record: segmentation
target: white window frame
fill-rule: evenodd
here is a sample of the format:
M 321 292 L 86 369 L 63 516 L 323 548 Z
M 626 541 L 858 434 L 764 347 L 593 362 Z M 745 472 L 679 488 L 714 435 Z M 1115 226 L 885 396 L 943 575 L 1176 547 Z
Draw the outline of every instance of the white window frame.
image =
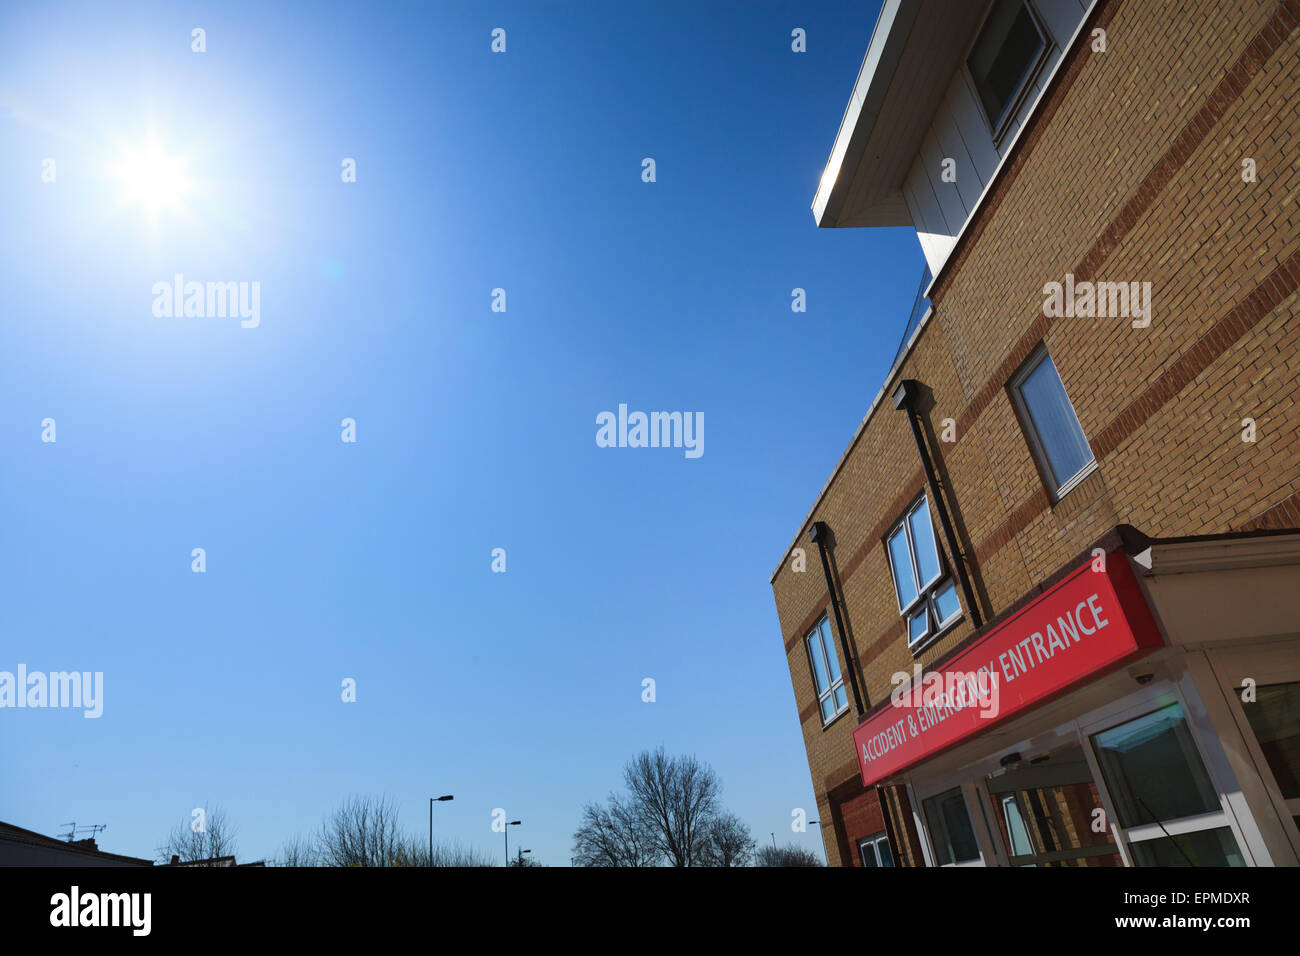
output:
M 998 0 L 991 0 L 980 27 L 962 61 L 962 68 L 970 84 L 971 92 L 988 127 L 995 146 L 1000 148 L 1003 140 L 1016 125 L 1014 120 L 1025 103 L 1028 92 L 1032 89 L 1055 47 L 1055 40 L 1031 0 L 1021 0 L 1043 42 L 1043 46 L 1037 58 L 1025 72 L 1015 92 L 1008 98 L 1000 116 L 995 118 L 988 116 L 979 89 L 979 85 L 970 68 L 970 57 L 978 43 Z
M 1163 682 L 1164 694 L 1153 693 L 1153 685 L 1127 700 L 1123 709 L 1110 710 L 1104 717 L 1094 714 L 1075 722 L 1095 784 L 1102 798 L 1110 826 L 1118 844 L 1122 845 L 1126 866 L 1133 866 L 1132 845 L 1148 840 L 1207 830 L 1228 828 L 1247 867 L 1255 865 L 1251 844 L 1239 825 L 1230 805 L 1229 794 L 1237 791 L 1235 780 L 1225 779 L 1224 769 L 1206 744 L 1203 716 L 1190 706 L 1187 698 L 1173 682 Z M 1179 706 L 1194 747 L 1220 805 L 1218 809 L 1186 817 L 1127 827 L 1121 825 L 1093 740 L 1093 736 L 1175 704 Z
M 1001 817 L 1000 822 L 1005 828 L 1007 836 L 1005 851 L 1009 858 L 1036 855 L 1036 850 L 1032 835 L 1029 834 L 1025 822 L 1028 815 L 1028 809 L 1016 791 L 998 794 L 995 800 L 995 807 Z M 1015 836 L 1012 817 L 1008 812 L 1008 803 L 1015 808 L 1017 818 L 1021 825 L 1030 844 L 1028 850 L 1023 853 L 1017 852 L 1017 848 L 1014 844 Z
M 958 610 L 942 621 L 933 597 L 948 584 L 955 584 L 949 571 L 945 555 L 939 547 L 935 534 L 933 515 L 928 512 L 928 495 L 923 494 L 902 515 L 885 535 L 884 544 L 898 607 L 907 629 L 908 648 L 914 651 L 919 650 L 961 620 L 964 613 L 958 592 Z M 929 581 L 921 581 L 910 517 L 922 508 L 926 508 L 931 532 L 931 542 L 937 559 L 938 571 Z M 912 576 L 918 587 L 918 596 L 905 606 L 898 587 L 898 572 L 890 543 L 901 529 L 904 533 L 911 565 Z M 926 612 L 926 629 L 914 640 L 911 635 L 911 620 L 924 604 Z
M 866 863 L 866 852 L 869 848 L 875 858 L 875 868 L 885 868 L 880 852 L 880 843 L 889 848 L 892 868 L 893 864 L 893 857 L 892 848 L 889 843 L 888 834 L 884 831 L 861 839 L 857 843 L 860 859 L 864 868 L 870 868 Z
M 1225 747 L 1228 756 L 1239 763 L 1232 770 L 1242 789 L 1243 807 L 1236 809 L 1239 817 L 1248 816 L 1268 832 L 1258 835 L 1259 848 L 1252 847 L 1258 860 L 1267 857 L 1270 865 L 1293 865 L 1300 860 L 1300 829 L 1293 818 L 1300 813 L 1300 799 L 1284 797 L 1243 708 L 1240 693 L 1242 676 L 1250 675 L 1259 686 L 1300 681 L 1300 654 L 1294 642 L 1286 641 L 1243 648 L 1229 646 L 1207 649 L 1203 687 L 1220 691 L 1216 698 L 1204 692 L 1210 716 L 1221 738 L 1227 742 L 1235 729 L 1239 740 L 1238 745 Z
M 922 841 L 923 855 L 929 867 L 985 867 L 996 858 L 991 835 L 986 826 L 976 781 L 969 779 L 957 780 L 942 778 L 936 781 L 929 781 L 923 788 L 909 789 L 909 794 L 914 800 L 914 815 Z M 959 790 L 963 800 L 963 806 L 976 841 L 978 854 L 975 858 L 954 862 L 940 862 L 938 856 L 937 835 L 930 832 L 929 821 L 925 811 L 925 802 L 952 790 Z M 979 807 L 979 815 L 972 811 Z
M 1029 441 L 1041 476 L 1055 504 L 1097 469 L 1097 461 L 1090 442 L 1062 380 L 1054 359 L 1052 364 L 1061 383 L 1069 409 L 1080 429 L 1089 450 L 1089 460 L 1073 475 L 1060 482 L 1051 466 L 1028 404 L 1021 390 L 1024 382 L 1051 355 L 1045 345 L 1039 345 L 1009 382 L 1009 390 L 1023 429 Z
M 1130 828 L 1122 828 L 1090 737 L 1175 702 L 1179 704 L 1197 750 L 1219 799 L 1220 809 L 1174 821 L 1161 821 L 1170 833 L 1177 834 L 1227 826 L 1231 831 L 1247 866 L 1269 865 L 1269 858 L 1257 834 L 1248 808 L 1235 802 L 1240 788 L 1190 675 L 1180 678 L 1161 678 L 1124 697 L 1015 741 L 1008 737 L 999 748 L 972 762 L 927 774 L 923 766 L 904 777 L 923 857 L 928 866 L 951 865 L 938 863 L 922 801 L 960 785 L 983 858 L 957 866 L 1011 866 L 1000 832 L 996 836 L 986 828 L 986 806 L 998 813 L 983 779 L 1000 766 L 1001 756 L 1013 750 L 1028 756 L 1072 744 L 1081 746 L 1124 867 L 1134 867 L 1130 844 L 1165 835 L 1156 823 Z
M 834 711 L 830 717 L 824 717 L 823 702 L 829 697 L 834 703 L 833 694 L 837 688 L 844 688 L 844 668 L 836 655 L 835 659 L 839 673 L 839 678 L 832 678 L 829 656 L 838 654 L 834 645 L 835 638 L 827 615 L 823 614 L 804 638 L 804 643 L 814 687 L 817 692 L 818 715 L 822 718 L 824 729 L 849 710 L 847 689 L 845 688 L 845 704 Z M 817 688 L 817 669 L 811 657 L 814 637 L 822 651 L 828 686 L 824 691 Z M 822 632 L 823 624 L 826 629 L 824 638 Z M 824 646 L 829 640 L 831 647 Z

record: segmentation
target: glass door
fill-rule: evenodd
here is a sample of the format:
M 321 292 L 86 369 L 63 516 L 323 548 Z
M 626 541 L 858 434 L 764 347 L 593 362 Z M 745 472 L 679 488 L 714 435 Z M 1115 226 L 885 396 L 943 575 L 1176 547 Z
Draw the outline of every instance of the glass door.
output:
M 1106 820 L 1099 793 L 1081 746 L 1074 744 L 1012 764 L 987 776 L 985 783 L 998 829 L 1010 866 L 1076 867 L 1123 866 L 1123 860 Z
M 921 805 L 933 855 L 932 866 L 960 866 L 983 865 L 983 857 L 967 806 L 966 797 L 963 786 L 955 786 L 921 800 Z
M 1211 665 L 1228 701 L 1231 711 L 1268 798 L 1294 851 L 1300 855 L 1300 648 L 1294 641 L 1242 650 L 1217 649 L 1210 652 Z
M 1119 724 L 1090 735 L 1089 740 L 1111 804 L 1135 866 L 1246 866 L 1231 818 L 1197 748 L 1180 702 L 1159 706 Z
M 1280 681 L 1251 688 L 1246 685 L 1236 689 L 1243 714 L 1278 789 L 1287 813 L 1295 824 L 1300 825 L 1300 681 Z M 1253 689 L 1254 693 L 1249 700 L 1243 699 Z

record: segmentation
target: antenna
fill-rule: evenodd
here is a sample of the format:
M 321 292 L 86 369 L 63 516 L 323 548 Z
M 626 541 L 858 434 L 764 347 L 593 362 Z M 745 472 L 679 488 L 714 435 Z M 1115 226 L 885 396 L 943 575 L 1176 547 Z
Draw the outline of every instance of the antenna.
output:
M 107 828 L 106 824 L 87 825 L 79 827 L 73 822 L 60 824 L 69 828 L 68 832 L 59 834 L 59 837 L 65 839 L 70 843 L 75 841 L 78 830 L 84 833 L 89 830 L 90 839 L 94 839 L 101 832 Z

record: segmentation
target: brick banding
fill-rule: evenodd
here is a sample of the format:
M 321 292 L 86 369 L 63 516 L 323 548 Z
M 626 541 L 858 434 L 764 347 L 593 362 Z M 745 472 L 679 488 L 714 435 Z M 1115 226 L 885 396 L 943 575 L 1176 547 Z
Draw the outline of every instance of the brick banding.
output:
M 1254 77 L 1300 25 L 1300 0 L 1285 0 L 1246 46 L 1233 64 L 1073 269 L 1078 282 L 1090 279 L 1128 235 L 1206 139 L 1226 112 L 1245 92 Z M 1206 332 L 1092 439 L 1093 455 L 1102 462 L 1300 287 L 1300 250 L 1287 257 Z M 1034 120 L 1034 127 L 1016 146 L 1009 162 L 936 281 L 931 300 L 938 312 L 940 300 L 984 229 L 1090 57 L 1090 46 L 1083 41 L 1071 53 L 1072 60 L 1058 73 Z M 940 443 L 939 452 L 946 459 L 1053 326 L 1053 318 L 1038 314 L 994 372 L 958 416 L 956 442 Z M 924 474 L 919 467 L 904 485 L 904 489 L 839 570 L 841 584 L 846 584 L 909 504 L 924 488 Z M 1041 488 L 1015 508 L 998 527 L 972 548 L 977 564 L 986 561 L 1052 505 L 1046 490 Z M 1242 526 L 1241 530 L 1300 526 L 1300 495 L 1298 491 Z M 870 661 L 902 637 L 905 631 L 901 618 L 879 633 L 861 653 L 861 660 Z M 788 655 L 829 607 L 829 596 L 824 593 L 785 646 Z M 1113 0 L 1101 0 L 1088 28 L 1106 25 L 1120 5 Z M 801 723 L 817 716 L 816 704 L 800 712 Z

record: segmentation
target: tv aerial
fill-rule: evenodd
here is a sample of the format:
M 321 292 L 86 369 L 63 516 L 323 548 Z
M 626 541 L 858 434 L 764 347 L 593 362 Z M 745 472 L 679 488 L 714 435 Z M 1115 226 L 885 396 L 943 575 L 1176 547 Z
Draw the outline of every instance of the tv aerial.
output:
M 59 837 L 65 839 L 70 843 L 76 841 L 78 829 L 84 834 L 88 832 L 90 838 L 93 839 L 97 837 L 99 833 L 106 829 L 107 824 L 86 825 L 79 828 L 75 822 L 70 822 L 59 825 L 69 827 L 68 832 L 59 834 Z

